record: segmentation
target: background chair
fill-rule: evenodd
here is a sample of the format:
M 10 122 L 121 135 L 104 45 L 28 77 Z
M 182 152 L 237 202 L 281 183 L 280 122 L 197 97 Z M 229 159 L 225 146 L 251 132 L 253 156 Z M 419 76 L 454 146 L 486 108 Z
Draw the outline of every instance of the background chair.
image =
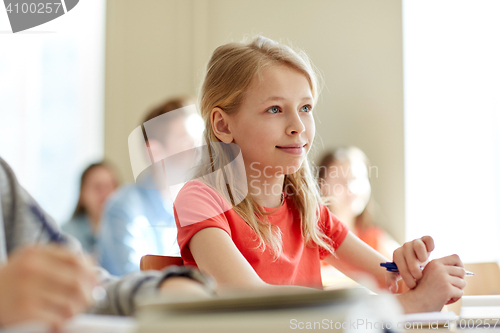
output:
M 474 263 L 464 264 L 466 270 L 473 272 L 475 275 L 471 277 L 466 278 L 467 285 L 464 291 L 464 295 L 500 295 L 500 268 L 497 262 L 488 262 L 484 263 Z
M 151 270 L 161 270 L 166 267 L 174 265 L 179 266 L 183 266 L 183 261 L 181 257 L 164 256 L 158 255 L 146 255 L 141 258 L 140 265 L 140 271 Z

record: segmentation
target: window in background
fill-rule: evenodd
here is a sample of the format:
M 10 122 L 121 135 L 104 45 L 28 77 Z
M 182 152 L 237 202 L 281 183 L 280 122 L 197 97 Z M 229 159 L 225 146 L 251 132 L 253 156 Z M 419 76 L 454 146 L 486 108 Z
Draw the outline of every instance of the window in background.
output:
M 60 223 L 69 218 L 77 200 L 78 182 L 81 171 L 89 164 L 103 157 L 103 117 L 105 0 L 88 1 L 80 1 L 74 9 L 53 21 L 23 32 L 11 34 L 6 11 L 0 9 L 0 154 L 13 168 L 21 183 L 50 214 Z
M 405 126 L 406 232 L 407 240 L 429 234 L 434 237 L 436 244 L 435 256 L 458 253 L 464 262 L 495 260 L 500 257 L 499 241 L 500 209 L 500 19 L 500 1 L 494 0 L 462 1 L 452 0 L 404 0 L 403 5 L 403 22 L 405 93 Z

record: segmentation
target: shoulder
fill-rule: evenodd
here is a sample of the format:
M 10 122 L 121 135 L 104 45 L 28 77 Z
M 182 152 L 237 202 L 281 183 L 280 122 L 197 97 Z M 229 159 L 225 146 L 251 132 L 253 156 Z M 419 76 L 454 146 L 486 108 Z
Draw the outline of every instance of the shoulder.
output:
M 228 205 L 227 201 L 226 201 L 218 191 L 204 183 L 198 180 L 194 180 L 186 183 L 182 188 L 178 194 L 174 202 L 174 207 L 181 206 L 182 204 L 195 203 L 211 203 L 219 205 L 224 207 Z
M 178 194 L 174 202 L 174 210 L 182 226 L 210 219 L 222 214 L 233 208 L 222 196 L 218 191 L 198 180 L 194 180 L 186 183 Z
M 347 228 L 344 223 L 339 220 L 325 205 L 319 204 L 318 207 L 319 218 L 318 221 L 320 228 L 324 230 L 326 232 L 327 230 L 334 229 L 347 229 Z
M 318 206 L 319 220 L 320 222 L 324 222 L 330 220 L 339 221 L 337 217 L 328 209 L 328 207 L 322 204 L 319 204 Z
M 325 206 L 320 204 L 319 209 L 320 215 L 318 223 L 320 228 L 326 237 L 330 239 L 330 245 L 336 250 L 342 243 L 347 235 L 349 231 L 348 227 L 343 223 Z M 327 254 L 330 254 L 323 249 L 322 248 L 320 253 L 322 260 Z
M 187 182 L 186 182 L 179 193 L 180 196 L 183 193 L 188 193 L 191 191 L 196 191 L 194 192 L 202 191 L 208 193 L 212 195 L 218 195 L 220 196 L 218 192 L 214 189 L 208 185 L 201 181 L 197 180 L 192 180 Z

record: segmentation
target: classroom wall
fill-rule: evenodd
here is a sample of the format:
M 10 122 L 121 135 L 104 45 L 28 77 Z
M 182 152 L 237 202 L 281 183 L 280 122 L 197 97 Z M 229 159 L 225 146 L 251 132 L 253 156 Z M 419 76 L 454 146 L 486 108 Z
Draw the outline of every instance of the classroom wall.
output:
M 127 144 L 128 134 L 138 125 L 147 109 L 169 96 L 186 93 L 196 94 L 207 61 L 214 48 L 229 41 L 239 41 L 245 36 L 260 34 L 278 40 L 290 41 L 296 46 L 304 49 L 321 72 L 325 83 L 322 95 L 316 109 L 318 138 L 312 156 L 316 161 L 323 148 L 332 148 L 339 145 L 355 145 L 364 150 L 378 171 L 372 173 L 373 194 L 387 217 L 382 223 L 397 240 L 404 241 L 404 189 L 402 27 L 401 0 L 336 0 L 332 1 L 270 0 L 151 0 L 138 2 L 129 0 L 107 0 L 105 123 L 105 156 L 118 166 L 127 181 L 132 180 Z

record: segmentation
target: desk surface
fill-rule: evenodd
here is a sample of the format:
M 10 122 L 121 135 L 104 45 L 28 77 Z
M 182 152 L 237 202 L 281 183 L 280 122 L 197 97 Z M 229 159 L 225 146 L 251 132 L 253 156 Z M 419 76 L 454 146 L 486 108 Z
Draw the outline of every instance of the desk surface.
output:
M 132 333 L 137 331 L 137 323 L 135 319 L 128 317 L 94 315 L 82 314 L 77 316 L 68 322 L 68 323 L 61 333 Z M 52 333 L 49 327 L 38 323 L 25 323 L 23 324 L 17 325 L 1 330 L 1 333 Z

